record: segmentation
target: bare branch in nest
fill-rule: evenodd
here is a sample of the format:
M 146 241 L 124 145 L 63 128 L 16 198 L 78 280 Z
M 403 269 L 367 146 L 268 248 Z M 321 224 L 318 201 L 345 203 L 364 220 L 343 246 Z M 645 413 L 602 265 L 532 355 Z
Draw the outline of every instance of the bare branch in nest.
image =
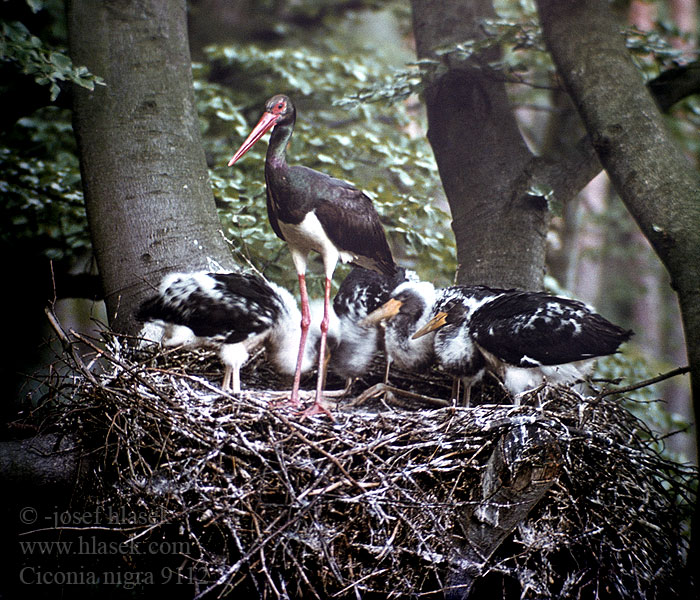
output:
M 89 371 L 72 350 L 76 333 L 66 337 L 64 360 L 77 372 L 54 387 L 63 400 L 52 415 L 52 425 L 76 437 L 101 456 L 102 491 L 92 503 L 134 511 L 146 506 L 159 509 L 162 519 L 131 532 L 132 538 L 181 540 L 189 550 L 173 557 L 173 569 L 198 573 L 193 593 L 267 598 L 450 597 L 515 597 L 587 597 L 591 590 L 605 590 L 606 598 L 680 598 L 687 540 L 683 532 L 694 499 L 696 471 L 665 459 L 657 453 L 654 434 L 614 399 L 584 397 L 570 389 L 544 387 L 524 397 L 521 405 L 501 404 L 500 389 L 485 399 L 491 403 L 469 408 L 439 405 L 449 397 L 449 385 L 416 375 L 392 376 L 397 387 L 411 388 L 402 409 L 369 399 L 354 407 L 352 398 L 339 401 L 334 424 L 320 418 L 299 422 L 294 414 L 268 406 L 289 383 L 274 376 L 262 357 L 245 365 L 242 376 L 248 389 L 237 397 L 222 393 L 212 381 L 220 380 L 218 359 L 204 350 L 131 349 L 120 337 L 86 344 L 102 358 Z
M 76 350 L 73 342 L 69 339 L 67 334 L 62 328 L 53 310 L 46 306 L 45 313 L 53 330 L 54 330 L 65 351 L 69 353 L 78 370 L 93 384 L 98 385 L 93 375 L 84 363 L 80 355 Z
M 450 402 L 440 398 L 434 398 L 405 390 L 383 383 L 377 383 L 364 391 L 352 401 L 346 405 L 350 407 L 358 407 L 373 398 L 376 398 L 382 395 L 401 396 L 408 398 L 412 400 L 417 400 L 422 402 L 429 406 L 443 407 L 450 406 Z

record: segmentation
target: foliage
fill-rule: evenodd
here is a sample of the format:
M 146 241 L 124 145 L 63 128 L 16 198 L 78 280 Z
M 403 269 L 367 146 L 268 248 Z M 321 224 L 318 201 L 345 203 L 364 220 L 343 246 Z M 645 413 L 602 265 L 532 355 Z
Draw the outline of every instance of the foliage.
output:
M 300 116 L 290 151 L 290 162 L 307 165 L 353 182 L 373 196 L 399 260 L 439 283 L 448 283 L 455 268 L 454 246 L 433 156 L 423 134 L 408 133 L 423 124 L 415 108 L 415 93 L 421 91 L 421 75 L 438 72 L 453 60 L 476 60 L 480 66 L 511 81 L 529 84 L 510 86 L 515 104 L 547 106 L 552 66 L 542 42 L 532 2 L 497 2 L 498 18 L 482 22 L 483 38 L 440 49 L 438 61 L 420 61 L 401 69 L 386 58 L 380 41 L 355 36 L 356 16 L 345 14 L 343 18 L 319 20 L 314 30 L 289 26 L 282 30 L 283 40 L 272 48 L 252 44 L 208 49 L 207 64 L 194 65 L 196 96 L 211 169 L 211 178 L 225 230 L 235 249 L 274 278 L 292 280 L 288 252 L 267 226 L 262 169 L 265 146 L 262 142 L 231 170 L 224 164 L 260 114 L 264 99 L 276 92 L 288 92 L 298 105 Z M 7 180 L 1 184 L 12 197 L 5 208 L 14 226 L 10 235 L 54 237 L 53 243 L 46 243 L 48 256 L 63 255 L 88 244 L 84 217 L 81 213 L 77 160 L 68 158 L 72 142 L 65 144 L 67 115 L 41 112 L 18 125 L 35 144 L 31 153 L 8 142 L 2 147 L 2 162 Z M 20 22 L 3 23 L 2 57 L 35 77 L 38 82 L 49 85 L 55 98 L 60 80 L 90 87 L 101 82 L 35 37 Z M 666 31 L 645 34 L 631 30 L 628 43 L 635 53 L 665 64 L 675 56 L 665 40 Z M 301 5 L 294 14 L 316 19 L 332 10 L 332 5 Z M 484 51 L 498 46 L 502 51 L 498 61 L 478 62 Z M 698 118 L 694 103 L 685 110 L 688 118 Z M 30 2 L 32 9 L 46 8 L 47 3 Z M 396 2 L 377 3 L 397 11 Z M 409 28 L 404 5 L 402 28 Z M 47 114 L 56 121 L 40 123 Z M 59 209 L 60 197 L 66 204 Z
M 673 46 L 669 40 L 672 35 L 678 36 L 678 30 L 670 30 L 661 23 L 657 23 L 659 29 L 644 31 L 631 27 L 626 30 L 626 45 L 637 65 L 648 80 L 655 77 L 663 70 L 674 66 L 683 55 L 684 51 Z
M 82 66 L 76 67 L 62 49 L 50 49 L 37 37 L 31 34 L 25 25 L 19 22 L 2 22 L 1 26 L 0 49 L 0 61 L 14 64 L 22 73 L 32 76 L 38 85 L 50 85 L 50 93 L 52 103 L 56 99 L 60 92 L 59 82 L 70 82 L 91 90 L 97 85 L 104 85 L 104 80 L 90 73 L 86 67 Z
M 337 29 L 335 37 L 325 37 L 325 31 L 305 46 L 269 49 L 253 45 L 240 48 L 213 48 L 208 52 L 209 65 L 194 65 L 195 90 L 206 147 L 212 166 L 211 181 L 220 209 L 225 232 L 240 255 L 268 272 L 270 277 L 293 286 L 293 272 L 286 247 L 274 236 L 267 221 L 261 164 L 264 157 L 265 143 L 259 145 L 234 169 L 224 167 L 236 143 L 243 140 L 261 110 L 263 99 L 281 90 L 291 94 L 299 106 L 300 116 L 290 154 L 291 162 L 304 164 L 353 182 L 373 196 L 400 262 L 424 270 L 431 278 L 446 284 L 455 268 L 454 245 L 447 224 L 436 168 L 427 142 L 406 133 L 416 122 L 412 106 L 396 105 L 387 112 L 384 107 L 362 106 L 351 110 L 333 105 L 345 90 L 357 90 L 370 81 L 383 77 L 388 67 L 381 51 L 355 52 L 347 45 L 353 31 Z M 68 112 L 47 108 L 19 120 L 0 148 L 0 162 L 4 175 L 1 184 L 5 199 L 3 241 L 36 239 L 43 255 L 55 259 L 75 257 L 89 246 L 77 161 Z M 101 81 L 74 66 L 58 50 L 51 50 L 20 23 L 4 23 L 3 56 L 58 94 L 58 82 L 69 81 L 89 87 Z M 223 72 L 240 83 L 234 88 L 217 83 Z
M 5 247 L 19 247 L 31 249 L 32 253 L 54 260 L 65 260 L 68 265 L 78 256 L 84 256 L 90 247 L 80 182 L 80 174 L 69 111 L 55 106 L 48 106 L 35 110 L 40 103 L 27 102 L 27 112 L 6 132 L 0 145 L 0 168 L 3 174 L 0 184 L 3 196 L 1 216 L 4 225 L 0 237 Z M 76 67 L 66 53 L 62 3 L 54 1 L 27 0 L 27 7 L 37 18 L 31 20 L 31 28 L 39 28 L 35 36 L 25 23 L 14 20 L 1 21 L 0 54 L 4 74 L 22 74 L 39 86 L 48 86 L 50 94 L 46 96 L 53 103 L 60 93 L 62 84 L 74 84 L 90 89 L 104 82 L 84 67 Z M 4 89 L 9 93 L 22 93 L 12 89 Z M 20 16 L 22 7 L 14 6 Z
M 502 0 L 494 3 L 499 18 L 481 20 L 479 37 L 445 45 L 435 50 L 436 59 L 421 59 L 391 73 L 351 94 L 347 94 L 343 102 L 352 105 L 369 102 L 397 102 L 424 91 L 424 86 L 458 64 L 469 61 L 469 67 L 489 71 L 495 77 L 512 84 L 524 84 L 524 86 L 510 86 L 509 90 L 514 104 L 519 107 L 534 102 L 549 104 L 548 95 L 541 92 L 555 88 L 555 69 L 544 43 L 534 4 L 526 0 L 517 1 Z M 654 31 L 641 31 L 631 26 L 625 30 L 627 46 L 645 77 L 649 80 L 673 65 L 683 56 L 683 50 L 673 47 L 669 39 L 680 36 L 678 30 L 661 20 Z M 498 60 L 487 59 L 490 50 L 499 50 Z
M 7 247 L 23 241 L 49 259 L 58 260 L 76 257 L 90 247 L 80 181 L 80 173 L 68 110 L 48 107 L 18 121 L 12 134 L 6 137 L 0 145 L 0 169 L 3 174 L 0 187 L 3 196 L 2 211 L 3 227 L 0 238 Z

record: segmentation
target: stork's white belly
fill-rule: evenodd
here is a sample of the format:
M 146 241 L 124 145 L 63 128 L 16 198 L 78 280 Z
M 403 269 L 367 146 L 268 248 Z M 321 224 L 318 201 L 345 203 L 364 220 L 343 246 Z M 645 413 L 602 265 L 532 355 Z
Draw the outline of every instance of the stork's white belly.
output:
M 314 251 L 319 252 L 323 258 L 327 278 L 331 278 L 334 269 L 339 258 L 343 263 L 356 261 L 358 257 L 353 253 L 340 250 L 332 243 L 314 212 L 308 213 L 302 221 L 297 225 L 279 222 L 279 226 L 292 254 L 293 259 L 298 272 L 305 272 L 306 258 L 309 252 Z

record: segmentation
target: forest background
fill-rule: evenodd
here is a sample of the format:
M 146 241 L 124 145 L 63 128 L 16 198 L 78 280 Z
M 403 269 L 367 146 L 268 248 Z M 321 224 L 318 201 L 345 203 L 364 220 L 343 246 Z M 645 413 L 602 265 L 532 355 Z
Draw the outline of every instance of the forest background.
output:
M 464 266 L 470 251 L 458 252 L 450 222 L 459 231 L 467 215 L 452 214 L 426 134 L 425 77 L 439 62 L 425 57 L 417 60 L 410 5 L 400 2 L 228 2 L 201 0 L 188 3 L 188 26 L 196 103 L 211 183 L 225 241 L 238 265 L 252 264 L 271 279 L 294 289 L 295 282 L 289 253 L 269 229 L 264 206 L 263 145 L 233 169 L 226 167 L 227 158 L 259 115 L 264 98 L 281 91 L 293 96 L 300 114 L 291 151 L 292 160 L 354 182 L 371 194 L 381 214 L 397 260 L 440 286 L 454 282 L 457 273 L 474 283 L 517 284 L 518 272 L 489 278 Z M 91 330 L 94 320 L 108 321 L 87 223 L 77 150 L 71 122 L 71 83 L 99 88 L 103 81 L 66 57 L 67 32 L 62 1 L 3 3 L 3 140 L 1 149 L 3 205 L 1 238 L 17 293 L 10 296 L 7 308 L 22 334 L 14 337 L 15 350 L 3 366 L 10 399 L 2 408 L 9 420 L 20 406 L 36 403 L 41 391 L 30 382 L 39 381 L 52 353 L 43 307 L 53 301 L 60 318 L 78 329 Z M 603 361 L 598 376 L 632 382 L 687 363 L 676 296 L 669 283 L 669 276 L 602 172 L 577 195 L 563 204 L 553 189 L 529 182 L 531 193 L 547 202 L 545 287 L 553 292 L 567 294 L 590 303 L 608 318 L 637 332 L 626 353 Z M 443 47 L 441 56 L 470 57 L 489 54 L 489 76 L 504 84 L 520 133 L 535 156 L 555 156 L 583 135 L 583 128 L 557 77 L 540 33 L 533 2 L 495 2 L 495 14 L 480 23 L 481 38 Z M 696 61 L 697 7 L 693 0 L 615 3 L 613 7 L 626 27 L 627 47 L 647 81 Z M 662 431 L 686 430 L 669 438 L 669 448 L 681 458 L 694 457 L 693 436 L 687 432 L 692 415 L 687 377 L 678 377 L 638 393 L 645 401 L 664 397 L 665 403 L 644 404 L 645 418 Z M 689 160 L 698 168 L 698 96 L 689 95 L 667 112 L 666 123 Z M 467 146 L 470 132 L 460 131 Z

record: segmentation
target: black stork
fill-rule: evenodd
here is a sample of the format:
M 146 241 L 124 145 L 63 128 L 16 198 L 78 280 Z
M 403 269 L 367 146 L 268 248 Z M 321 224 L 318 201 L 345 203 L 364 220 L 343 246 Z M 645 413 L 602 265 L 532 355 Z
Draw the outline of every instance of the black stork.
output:
M 301 316 L 295 300 L 287 290 L 254 274 L 232 273 L 212 273 L 202 272 L 172 273 L 163 277 L 157 294 L 142 303 L 136 314 L 138 320 L 160 323 L 165 330 L 161 342 L 166 346 L 207 344 L 217 346 L 225 369 L 222 389 L 240 393 L 240 368 L 257 348 L 265 346 L 271 361 L 280 372 L 290 375 L 295 372 L 300 334 L 299 323 Z M 310 343 L 301 363 L 301 370 L 306 371 L 313 366 L 317 344 Z
M 301 332 L 298 357 L 290 403 L 299 406 L 298 394 L 302 362 L 310 320 L 309 307 L 305 277 L 308 255 L 312 250 L 321 253 L 325 274 L 324 316 L 321 322 L 321 336 L 319 358 L 319 374 L 314 405 L 304 412 L 303 417 L 323 412 L 331 416 L 322 403 L 323 387 L 323 368 L 329 319 L 331 280 L 338 260 L 349 262 L 392 276 L 396 268 L 378 215 L 370 199 L 362 192 L 348 183 L 303 166 L 288 166 L 286 159 L 286 150 L 292 135 L 296 118 L 296 110 L 291 100 L 286 95 L 275 95 L 266 102 L 265 111 L 257 124 L 229 162 L 230 167 L 251 148 L 267 131 L 272 130 L 265 162 L 265 173 L 268 217 L 276 236 L 287 242 L 298 277 L 302 305 Z
M 398 266 L 394 276 L 390 277 L 355 265 L 343 280 L 333 300 L 333 310 L 338 319 L 338 338 L 332 349 L 332 353 L 329 363 L 329 369 L 346 380 L 345 392 L 349 391 L 354 379 L 367 372 L 370 362 L 383 344 L 383 336 L 379 326 L 371 323 L 364 324 L 363 320 L 372 312 L 385 303 L 390 297 L 392 292 L 400 283 L 409 279 L 415 279 L 414 273 Z
M 448 288 L 434 307 L 431 320 L 414 335 L 415 339 L 435 331 L 433 343 L 437 362 L 445 371 L 464 380 L 467 403 L 469 388 L 487 371 L 496 374 L 517 401 L 520 394 L 536 387 L 545 381 L 555 384 L 571 384 L 584 378 L 592 368 L 595 358 L 616 352 L 621 344 L 632 336 L 633 332 L 612 323 L 581 302 L 540 292 L 495 289 L 484 286 L 455 286 Z
M 385 382 L 387 384 L 389 371 L 392 364 L 404 370 L 426 370 L 434 363 L 433 335 L 422 336 L 416 340 L 411 337 L 429 321 L 434 304 L 440 296 L 441 290 L 437 290 L 430 282 L 409 279 L 399 285 L 392 291 L 390 299 L 360 322 L 366 326 L 383 323 L 385 328 L 384 340 L 387 363 Z

